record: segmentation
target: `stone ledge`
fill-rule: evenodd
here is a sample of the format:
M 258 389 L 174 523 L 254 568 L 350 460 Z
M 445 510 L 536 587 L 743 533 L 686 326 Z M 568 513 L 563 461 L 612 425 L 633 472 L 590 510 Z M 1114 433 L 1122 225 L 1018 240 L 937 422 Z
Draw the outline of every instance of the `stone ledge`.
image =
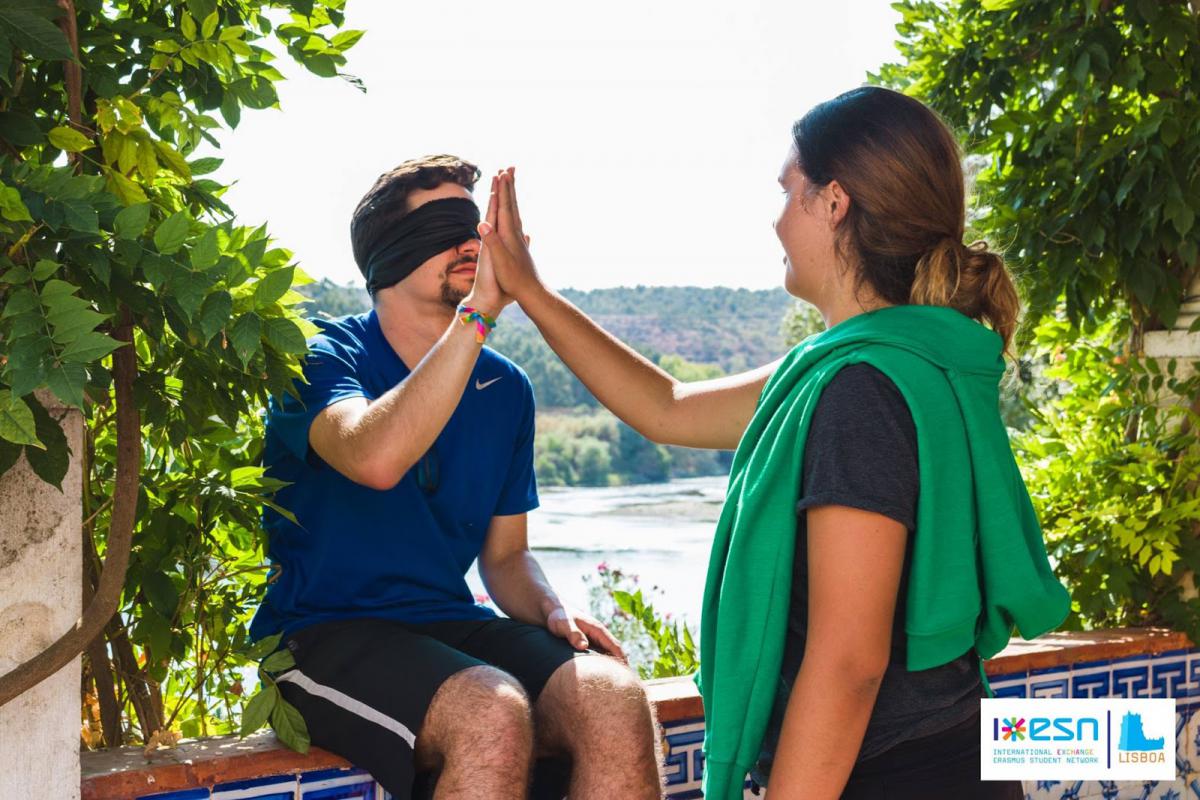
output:
M 1139 655 L 1150 655 L 1172 651 L 1189 649 L 1193 646 L 1186 634 L 1164 628 L 1114 628 L 1093 631 L 1048 633 L 1029 642 L 1015 637 L 1003 651 L 985 662 L 985 670 L 989 677 L 1069 665 L 1076 663 L 1104 661 Z
M 283 747 L 271 733 L 265 731 L 242 740 L 230 735 L 189 741 L 147 756 L 137 747 L 82 753 L 82 800 L 125 800 L 151 793 L 172 791 L 277 775 L 287 775 L 316 770 L 351 768 L 344 759 L 315 747 L 305 756 Z M 1060 666 L 1188 649 L 1193 645 L 1185 634 L 1164 629 L 1137 629 L 1127 628 L 1085 632 L 1050 633 L 1031 641 L 1015 640 L 1003 652 L 985 662 L 985 671 L 992 677 Z M 647 691 L 662 725 L 703 718 L 702 700 L 691 678 L 671 678 L 647 681 Z

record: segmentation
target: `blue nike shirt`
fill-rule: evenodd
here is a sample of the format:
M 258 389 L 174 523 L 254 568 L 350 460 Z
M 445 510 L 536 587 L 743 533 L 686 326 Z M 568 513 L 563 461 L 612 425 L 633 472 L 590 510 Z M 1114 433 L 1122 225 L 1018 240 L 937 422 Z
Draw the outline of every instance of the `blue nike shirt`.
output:
M 386 341 L 375 311 L 329 321 L 315 320 L 322 332 L 309 341 L 310 352 L 304 370 L 308 383 L 295 383 L 302 401 L 289 397 L 269 405 L 263 459 L 268 475 L 291 484 L 277 492 L 275 502 L 295 515 L 298 526 L 270 509 L 263 510 L 274 577 L 251 625 L 254 640 L 282 631 L 288 634 L 317 622 L 357 617 L 387 618 L 410 623 L 491 618 L 495 612 L 476 603 L 464 577 L 481 550 L 492 516 L 522 514 L 539 505 L 533 466 L 534 400 L 531 382 L 521 368 L 489 347 L 483 347 L 462 397 L 423 465 L 437 482 L 417 480 L 420 461 L 391 490 L 379 491 L 355 483 L 322 461 L 308 443 L 309 426 L 319 412 L 335 402 L 354 397 L 377 398 L 406 378 L 410 371 Z

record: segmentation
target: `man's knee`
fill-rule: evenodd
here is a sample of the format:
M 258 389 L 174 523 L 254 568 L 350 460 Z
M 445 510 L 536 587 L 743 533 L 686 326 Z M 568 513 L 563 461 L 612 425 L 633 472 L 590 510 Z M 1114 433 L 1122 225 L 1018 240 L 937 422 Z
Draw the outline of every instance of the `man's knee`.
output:
M 448 678 L 436 692 L 427 712 L 417 744 L 423 761 L 439 763 L 450 757 L 463 756 L 484 761 L 519 759 L 528 760 L 533 734 L 532 710 L 527 696 L 517 680 L 501 670 L 486 665 L 463 670 Z
M 539 715 L 551 717 L 557 722 L 565 717 L 570 719 L 570 724 L 554 724 L 555 728 L 569 737 L 573 732 L 581 733 L 590 728 L 605 730 L 607 735 L 620 731 L 626 734 L 653 734 L 652 712 L 644 685 L 634 672 L 613 658 L 599 656 L 574 659 L 565 664 L 555 672 L 538 702 Z

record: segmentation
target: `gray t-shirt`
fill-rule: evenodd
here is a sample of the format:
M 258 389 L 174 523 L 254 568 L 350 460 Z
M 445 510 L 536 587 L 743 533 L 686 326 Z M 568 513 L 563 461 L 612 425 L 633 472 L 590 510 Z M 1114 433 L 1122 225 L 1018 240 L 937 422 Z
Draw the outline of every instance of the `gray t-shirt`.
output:
M 798 519 L 791 604 L 779 690 L 758 763 L 752 774 L 758 784 L 765 785 L 780 733 L 787 700 L 803 659 L 808 615 L 807 508 L 822 505 L 842 505 L 881 513 L 904 524 L 909 533 L 894 619 L 890 659 L 857 759 L 861 762 L 903 742 L 941 732 L 966 719 L 979 708 L 978 699 L 984 696 L 977 657 L 973 649 L 943 666 L 915 672 L 906 670 L 905 608 L 919 488 L 918 452 L 915 426 L 903 395 L 889 378 L 870 364 L 858 363 L 843 367 L 823 390 L 813 414 L 805 446 L 801 492 L 797 505 Z

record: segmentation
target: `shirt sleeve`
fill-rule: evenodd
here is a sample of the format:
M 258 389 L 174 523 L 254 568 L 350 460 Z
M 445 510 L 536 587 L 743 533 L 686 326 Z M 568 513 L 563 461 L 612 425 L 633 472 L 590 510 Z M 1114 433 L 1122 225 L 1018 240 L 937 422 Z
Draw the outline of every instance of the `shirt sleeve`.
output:
M 537 508 L 539 504 L 534 466 L 535 402 L 532 386 L 527 376 L 522 373 L 524 398 L 521 423 L 505 482 L 494 515 L 499 516 L 520 514 Z
M 842 368 L 825 387 L 814 410 L 805 446 L 802 486 L 796 512 L 820 505 L 841 505 L 879 513 L 900 522 L 910 531 L 915 529 L 916 507 L 919 491 L 919 470 L 915 427 L 907 403 L 894 383 L 875 367 L 865 363 L 856 363 Z
M 303 369 L 305 382 L 297 380 L 294 384 L 300 399 L 285 394 L 281 400 L 272 399 L 267 423 L 294 456 L 302 460 L 309 460 L 309 429 L 316 416 L 325 408 L 344 399 L 368 396 L 358 377 L 354 357 L 342 344 L 325 334 L 320 334 L 309 340 L 309 351 Z

